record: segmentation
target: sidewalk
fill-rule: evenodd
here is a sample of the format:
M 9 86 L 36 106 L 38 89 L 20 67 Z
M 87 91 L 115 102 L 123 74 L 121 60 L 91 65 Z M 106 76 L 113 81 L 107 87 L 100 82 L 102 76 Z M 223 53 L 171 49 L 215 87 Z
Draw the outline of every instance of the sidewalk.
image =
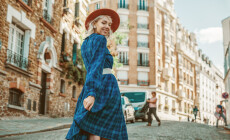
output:
M 51 118 L 45 117 L 47 118 L 26 119 L 8 120 L 0 120 L 0 138 L 3 137 L 14 135 L 18 135 L 35 133 L 48 131 L 62 129 L 66 128 L 70 128 L 71 124 L 72 124 L 73 118 Z

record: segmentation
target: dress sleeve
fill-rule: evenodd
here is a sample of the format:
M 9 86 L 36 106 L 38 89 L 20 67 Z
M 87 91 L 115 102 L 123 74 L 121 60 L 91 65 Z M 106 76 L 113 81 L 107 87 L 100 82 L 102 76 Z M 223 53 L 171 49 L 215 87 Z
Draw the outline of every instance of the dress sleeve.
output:
M 95 37 L 92 43 L 93 46 L 92 47 L 91 59 L 89 63 L 89 68 L 87 72 L 86 82 L 85 83 L 87 96 L 86 97 L 90 96 L 94 96 L 96 99 L 96 94 L 99 89 L 101 85 L 102 77 L 102 75 L 104 64 L 106 53 L 106 47 L 107 41 L 105 37 L 101 35 L 100 35 L 96 37 Z

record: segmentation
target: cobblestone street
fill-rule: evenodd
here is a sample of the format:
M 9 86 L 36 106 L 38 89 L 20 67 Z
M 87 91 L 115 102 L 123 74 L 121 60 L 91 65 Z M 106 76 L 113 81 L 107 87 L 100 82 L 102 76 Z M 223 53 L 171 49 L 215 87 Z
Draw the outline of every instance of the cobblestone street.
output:
M 162 126 L 158 127 L 156 122 L 153 122 L 153 125 L 150 127 L 146 126 L 146 123 L 141 122 L 137 122 L 133 124 L 129 123 L 127 125 L 128 130 L 129 140 L 229 140 L 230 138 L 230 131 L 225 130 L 222 128 L 218 128 L 205 125 L 201 124 L 184 122 L 162 121 Z M 61 130 L 51 131 L 40 133 L 16 136 L 1 138 L 0 140 L 64 140 L 64 138 L 67 133 L 68 129 L 63 129 Z

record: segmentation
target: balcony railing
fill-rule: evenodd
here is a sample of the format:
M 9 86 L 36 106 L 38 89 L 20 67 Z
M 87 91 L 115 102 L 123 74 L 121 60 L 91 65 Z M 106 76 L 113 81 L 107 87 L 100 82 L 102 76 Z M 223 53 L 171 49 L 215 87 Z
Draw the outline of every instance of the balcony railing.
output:
M 128 79 L 124 80 L 125 79 L 120 79 L 120 84 L 123 85 L 128 85 L 129 82 Z
M 28 58 L 23 57 L 21 54 L 16 53 L 11 50 L 7 50 L 7 63 L 13 64 L 14 65 L 25 70 L 27 70 L 28 66 Z
M 49 15 L 48 10 L 43 10 L 43 17 L 48 23 L 52 24 L 53 23 L 51 15 Z
M 128 4 L 118 3 L 118 8 L 129 9 L 129 5 Z
M 137 28 L 142 29 L 148 29 L 148 24 L 139 24 L 138 22 L 137 27 Z
M 138 80 L 137 83 L 138 86 L 148 86 L 149 85 L 149 81 L 143 80 Z
M 143 47 L 148 48 L 149 44 L 148 46 L 148 42 L 138 42 L 138 47 Z
M 138 5 L 138 10 L 141 10 L 148 11 L 148 6 L 142 6 Z
M 129 60 L 125 60 L 121 61 L 119 59 L 119 63 L 122 63 L 124 65 L 129 65 Z
M 149 65 L 149 61 L 142 61 L 138 60 L 138 66 L 143 66 L 148 67 Z

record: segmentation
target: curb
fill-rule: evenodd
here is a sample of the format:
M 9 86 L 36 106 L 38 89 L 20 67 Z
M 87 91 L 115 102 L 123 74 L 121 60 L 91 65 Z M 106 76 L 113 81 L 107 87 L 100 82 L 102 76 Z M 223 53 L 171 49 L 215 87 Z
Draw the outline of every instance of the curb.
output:
M 224 129 L 230 131 L 230 127 L 228 127 L 224 126 Z
M 58 130 L 67 128 L 71 128 L 69 127 L 73 124 L 66 124 L 64 125 L 63 125 L 51 128 L 47 129 L 45 129 L 34 131 L 27 132 L 17 133 L 2 135 L 0 135 L 0 138 L 11 136 L 15 136 L 22 135 L 31 134 L 44 132 Z

